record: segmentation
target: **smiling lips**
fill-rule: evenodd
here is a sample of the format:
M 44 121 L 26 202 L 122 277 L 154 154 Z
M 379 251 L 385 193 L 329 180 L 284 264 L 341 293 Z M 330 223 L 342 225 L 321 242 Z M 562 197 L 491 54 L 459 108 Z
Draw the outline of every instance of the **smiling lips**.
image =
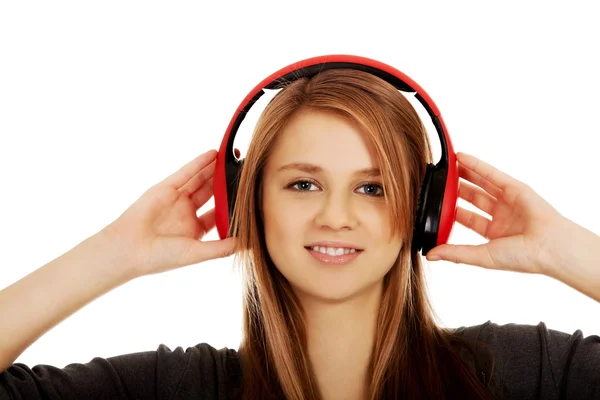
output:
M 353 249 L 345 248 L 338 248 L 318 246 L 312 247 L 305 247 L 313 257 L 322 263 L 329 265 L 341 265 L 349 263 L 358 257 L 362 252 L 362 250 Z

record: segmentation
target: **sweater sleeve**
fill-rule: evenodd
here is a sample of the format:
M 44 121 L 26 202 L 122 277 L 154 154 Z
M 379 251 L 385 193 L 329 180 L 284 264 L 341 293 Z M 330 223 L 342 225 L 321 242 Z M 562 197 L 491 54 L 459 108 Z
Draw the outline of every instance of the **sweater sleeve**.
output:
M 185 399 L 189 398 L 206 399 L 225 399 L 234 398 L 240 392 L 238 379 L 240 374 L 236 351 L 225 348 L 218 350 L 207 344 L 203 343 L 183 350 L 181 346 L 172 351 L 162 343 L 156 351 L 141 352 L 106 358 L 96 357 L 86 364 L 73 363 L 62 369 L 48 365 L 38 365 L 31 368 L 21 363 L 14 364 L 0 374 L 0 400 L 69 399 Z
M 548 329 L 544 322 L 540 322 L 537 326 L 516 324 L 512 323 L 500 325 L 488 321 L 482 325 L 468 328 L 477 339 L 490 345 L 495 359 L 493 376 L 500 386 L 503 399 L 600 399 L 600 337 L 596 335 L 584 337 L 581 330 L 577 330 L 572 334 Z

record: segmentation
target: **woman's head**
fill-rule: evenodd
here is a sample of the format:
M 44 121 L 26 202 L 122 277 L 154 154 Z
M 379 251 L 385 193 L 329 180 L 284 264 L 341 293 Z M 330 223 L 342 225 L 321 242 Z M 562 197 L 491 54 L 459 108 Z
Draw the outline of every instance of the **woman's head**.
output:
M 262 217 L 262 228 L 258 235 L 263 238 L 269 258 L 298 294 L 331 300 L 341 300 L 376 288 L 398 258 L 401 248 L 409 251 L 413 224 L 420 184 L 430 153 L 426 133 L 416 113 L 406 98 L 391 85 L 367 73 L 353 70 L 329 70 L 309 80 L 305 78 L 294 82 L 277 94 L 262 114 L 245 161 L 245 167 L 251 174 L 243 185 L 256 189 L 259 200 L 256 204 Z M 306 246 L 322 241 L 343 241 L 363 250 L 354 261 L 344 266 L 325 266 L 311 255 Z
M 317 108 L 310 105 L 311 99 L 305 99 L 308 105 L 295 112 L 279 134 L 262 171 L 261 190 L 264 233 L 268 254 L 279 271 L 288 281 L 298 296 L 307 296 L 330 301 L 341 301 L 359 294 L 379 289 L 379 285 L 397 258 L 406 234 L 391 223 L 390 212 L 381 170 L 380 158 L 389 158 L 389 152 L 402 153 L 397 149 L 375 148 L 373 135 L 390 135 L 385 130 L 369 135 L 373 128 L 367 119 L 365 127 L 355 121 L 361 116 L 342 113 L 343 99 L 326 107 Z M 358 250 L 356 258 L 345 265 L 328 265 L 316 259 L 310 252 L 334 252 L 335 248 L 346 249 L 337 251 L 349 253 L 351 248 Z M 342 241 L 349 245 L 323 245 L 314 250 L 311 244 L 328 242 Z M 398 147 L 391 138 L 377 140 Z M 408 171 L 415 166 L 398 164 L 402 170 Z M 274 101 L 287 101 L 283 98 Z
M 443 389 L 436 348 L 441 339 L 425 291 L 425 281 L 419 257 L 411 253 L 412 234 L 421 182 L 432 156 L 424 126 L 408 100 L 390 84 L 368 73 L 356 70 L 334 69 L 291 82 L 272 99 L 260 117 L 244 162 L 233 216 L 234 236 L 238 237 L 238 252 L 245 279 L 244 335 L 240 349 L 245 366 L 246 395 L 258 398 L 274 392 L 266 390 L 276 385 L 287 398 L 319 398 L 311 365 L 306 354 L 307 339 L 302 304 L 305 298 L 327 301 L 341 301 L 375 293 L 381 296 L 374 350 L 369 369 L 371 386 L 368 391 L 374 399 L 400 390 L 400 384 L 411 382 L 416 388 L 422 377 L 419 368 L 438 377 L 430 380 L 430 393 L 441 393 Z M 352 262 L 342 266 L 325 265 L 312 256 L 307 246 L 322 241 L 342 241 L 362 250 Z M 403 393 L 426 393 L 406 386 Z

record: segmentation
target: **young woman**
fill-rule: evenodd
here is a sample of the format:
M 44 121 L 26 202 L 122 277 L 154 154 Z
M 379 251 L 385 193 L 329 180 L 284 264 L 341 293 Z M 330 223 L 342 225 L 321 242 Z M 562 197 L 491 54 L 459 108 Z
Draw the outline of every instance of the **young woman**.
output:
M 169 399 L 205 398 L 292 399 L 366 399 L 595 398 L 600 395 L 600 345 L 598 336 L 583 338 L 580 330 L 571 335 L 536 326 L 487 324 L 450 330 L 436 326 L 426 292 L 421 257 L 411 251 L 412 232 L 420 185 L 432 156 L 425 130 L 410 102 L 390 84 L 363 71 L 336 69 L 294 81 L 275 96 L 261 115 L 242 169 L 233 220 L 234 237 L 212 242 L 198 241 L 215 226 L 214 209 L 198 218 L 195 212 L 210 199 L 216 152 L 211 149 L 147 191 L 113 223 L 66 253 L 0 292 L 0 399 L 128 398 Z M 97 297 L 137 277 L 153 274 L 234 254 L 245 278 L 244 333 L 240 349 L 216 349 L 205 343 L 184 350 L 159 346 L 158 350 L 69 365 L 63 369 L 42 365 L 32 368 L 13 362 L 23 351 L 49 329 Z M 458 208 L 457 221 L 490 240 L 481 246 L 441 245 L 429 252 L 426 257 L 496 269 L 542 274 L 555 278 L 600 302 L 600 237 L 567 219 L 527 186 L 472 156 L 458 152 L 461 181 L 459 195 L 489 215 L 492 219 Z

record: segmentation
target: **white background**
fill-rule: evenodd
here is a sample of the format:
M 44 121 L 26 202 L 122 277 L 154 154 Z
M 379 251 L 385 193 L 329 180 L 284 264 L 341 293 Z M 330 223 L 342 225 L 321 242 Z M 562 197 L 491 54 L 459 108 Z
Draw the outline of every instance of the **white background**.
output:
M 597 161 L 600 58 L 597 53 L 600 32 L 594 2 L 558 6 L 547 3 L 513 2 L 494 5 L 475 2 L 413 2 L 409 5 L 356 2 L 248 2 L 212 4 L 208 2 L 62 2 L 4 2 L 0 7 L 0 288 L 5 288 L 65 252 L 115 219 L 146 190 L 207 149 L 217 148 L 234 110 L 256 84 L 279 68 L 308 57 L 334 53 L 366 56 L 392 65 L 421 84 L 441 110 L 457 151 L 469 152 L 530 185 L 567 217 L 599 234 Z M 238 346 L 241 328 L 241 302 L 239 281 L 232 269 L 232 257 L 132 281 L 102 296 L 55 327 L 24 352 L 15 362 L 64 366 L 72 362 L 87 362 L 93 358 L 156 349 L 160 343 L 185 348 L 204 341 L 218 348 Z M 585 336 L 600 333 L 600 304 L 551 278 L 445 263 L 429 263 L 430 296 L 443 325 L 456 327 L 486 322 L 536 324 L 542 320 L 552 329 L 572 333 L 581 328 Z M 450 243 L 483 243 L 480 237 L 457 224 Z M 252 118 L 242 126 L 251 131 Z M 215 229 L 207 239 L 219 238 Z M 212 198 L 201 212 L 214 205 Z

